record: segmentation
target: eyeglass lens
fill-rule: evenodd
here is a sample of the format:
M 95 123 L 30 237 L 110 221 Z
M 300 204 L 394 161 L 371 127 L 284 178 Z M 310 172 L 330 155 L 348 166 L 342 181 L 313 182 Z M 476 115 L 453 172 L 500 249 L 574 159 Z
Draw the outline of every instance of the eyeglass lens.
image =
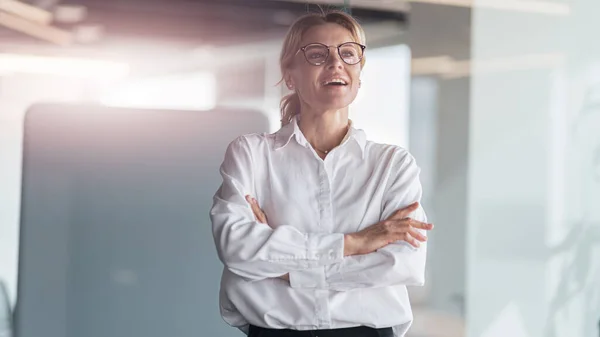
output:
M 314 65 L 321 65 L 326 61 L 329 54 L 329 48 L 323 45 L 319 44 L 312 44 L 305 47 L 304 50 L 305 55 L 308 62 Z M 346 43 L 338 46 L 339 53 L 341 57 L 344 62 L 351 65 L 356 64 L 361 61 L 362 55 L 362 49 L 360 45 L 353 43 Z

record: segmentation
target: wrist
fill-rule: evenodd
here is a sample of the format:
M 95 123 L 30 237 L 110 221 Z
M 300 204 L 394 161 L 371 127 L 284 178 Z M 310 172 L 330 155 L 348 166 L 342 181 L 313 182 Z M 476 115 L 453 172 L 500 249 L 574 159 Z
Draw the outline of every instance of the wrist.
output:
M 355 255 L 356 238 L 351 234 L 345 234 L 344 237 L 344 256 L 348 256 Z

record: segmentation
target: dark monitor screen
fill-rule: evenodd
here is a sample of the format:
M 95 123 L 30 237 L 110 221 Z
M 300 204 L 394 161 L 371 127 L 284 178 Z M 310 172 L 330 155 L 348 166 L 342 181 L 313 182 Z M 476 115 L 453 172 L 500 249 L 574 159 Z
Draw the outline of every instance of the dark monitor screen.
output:
M 18 292 L 15 320 L 16 337 L 160 337 L 237 336 L 241 332 L 227 326 L 219 316 L 218 292 L 222 266 L 217 257 L 208 214 L 213 196 L 221 181 L 218 170 L 228 143 L 241 134 L 268 131 L 269 122 L 261 112 L 218 109 L 211 111 L 156 111 L 73 105 L 40 105 L 32 108 L 26 116 L 24 137 Z

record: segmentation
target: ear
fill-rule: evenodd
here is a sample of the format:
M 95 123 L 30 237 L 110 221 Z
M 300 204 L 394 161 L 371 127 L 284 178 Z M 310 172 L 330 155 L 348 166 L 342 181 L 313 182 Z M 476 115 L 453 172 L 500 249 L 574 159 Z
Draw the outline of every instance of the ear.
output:
M 284 81 L 286 86 L 289 90 L 293 90 L 295 89 L 295 85 L 291 76 L 288 72 L 287 74 L 284 75 Z

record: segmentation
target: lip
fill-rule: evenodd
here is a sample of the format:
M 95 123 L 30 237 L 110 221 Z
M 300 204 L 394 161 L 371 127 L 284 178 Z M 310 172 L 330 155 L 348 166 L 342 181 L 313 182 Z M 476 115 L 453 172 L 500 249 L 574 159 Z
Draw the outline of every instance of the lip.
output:
M 346 84 L 346 85 L 350 85 L 350 81 L 348 77 L 341 74 L 340 74 L 334 73 L 336 74 L 330 74 L 326 76 L 321 77 L 319 83 L 324 86 L 326 82 L 328 82 L 333 79 L 339 79 L 343 80 Z

